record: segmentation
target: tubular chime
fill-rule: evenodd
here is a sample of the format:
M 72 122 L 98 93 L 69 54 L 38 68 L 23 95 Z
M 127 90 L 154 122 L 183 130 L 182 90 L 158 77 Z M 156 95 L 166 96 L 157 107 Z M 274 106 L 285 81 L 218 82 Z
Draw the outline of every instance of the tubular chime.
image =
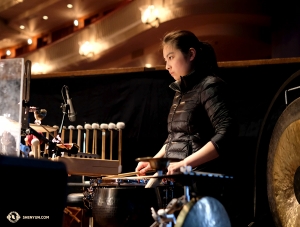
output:
M 53 135 L 54 133 L 54 137 L 58 136 L 57 135 L 58 129 L 59 131 L 59 126 L 55 125 L 52 127 L 56 129 L 56 131 L 54 131 Z

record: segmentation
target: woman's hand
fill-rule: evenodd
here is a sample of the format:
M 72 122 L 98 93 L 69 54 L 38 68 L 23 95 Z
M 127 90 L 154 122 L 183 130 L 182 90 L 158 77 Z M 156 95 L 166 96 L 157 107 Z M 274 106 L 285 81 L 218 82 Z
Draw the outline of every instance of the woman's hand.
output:
M 139 172 L 138 176 L 143 176 L 147 174 L 145 173 L 151 169 L 150 163 L 148 162 L 139 162 L 135 170 L 137 172 Z
M 177 174 L 180 173 L 180 168 L 184 166 L 185 166 L 185 165 L 184 161 L 180 161 L 178 162 L 174 162 L 169 164 L 168 169 L 167 175 Z

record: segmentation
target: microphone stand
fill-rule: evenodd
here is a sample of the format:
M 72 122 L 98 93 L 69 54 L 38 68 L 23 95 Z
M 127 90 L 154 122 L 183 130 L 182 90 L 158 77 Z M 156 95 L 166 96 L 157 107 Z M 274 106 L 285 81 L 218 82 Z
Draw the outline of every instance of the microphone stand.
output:
M 62 103 L 60 107 L 62 110 L 63 115 L 61 124 L 59 130 L 58 134 L 60 135 L 62 131 L 63 126 L 64 124 L 65 116 L 67 113 L 69 109 L 69 105 L 65 103 L 64 104 Z
M 62 118 L 61 124 L 58 133 L 58 142 L 62 142 L 60 138 L 61 136 L 62 131 L 65 119 L 65 115 L 67 114 L 70 109 L 70 105 L 65 101 L 62 90 L 63 90 L 63 88 L 67 88 L 67 86 L 65 85 L 63 86 L 61 91 L 64 102 L 65 103 L 62 103 L 60 107 L 62 110 L 63 115 Z M 73 144 L 73 145 L 70 149 L 65 146 L 63 147 L 65 148 L 59 148 L 63 151 L 68 153 L 68 156 L 71 156 L 71 154 L 76 154 L 78 153 L 79 147 L 77 144 Z M 59 155 L 60 157 L 61 155 L 61 151 Z M 64 145 L 64 143 L 60 143 L 63 145 Z
M 62 110 L 63 115 L 62 118 L 61 125 L 60 125 L 57 138 L 55 138 L 55 141 L 62 144 L 64 148 L 58 148 L 62 150 L 57 154 L 55 155 L 60 156 L 61 156 L 61 151 L 66 152 L 67 150 L 68 156 L 71 156 L 71 154 L 77 154 L 78 152 L 79 146 L 77 144 L 73 144 L 72 148 L 70 149 L 69 149 L 65 146 L 64 145 L 61 140 L 61 135 L 65 119 L 65 115 L 67 114 L 70 109 L 70 105 L 67 103 L 66 102 L 63 95 L 63 88 L 65 88 L 68 86 L 64 85 L 61 90 L 62 95 L 64 102 L 65 103 L 62 103 L 60 107 Z
M 67 86 L 65 85 L 64 85 L 61 90 L 62 97 L 64 101 L 64 103 L 62 103 L 60 107 L 62 110 L 63 115 L 61 124 L 59 130 L 58 134 L 60 135 L 62 131 L 63 126 L 65 118 L 65 116 L 68 112 L 70 110 L 70 106 L 69 105 L 65 100 L 63 93 L 63 89 L 65 88 L 66 90 Z

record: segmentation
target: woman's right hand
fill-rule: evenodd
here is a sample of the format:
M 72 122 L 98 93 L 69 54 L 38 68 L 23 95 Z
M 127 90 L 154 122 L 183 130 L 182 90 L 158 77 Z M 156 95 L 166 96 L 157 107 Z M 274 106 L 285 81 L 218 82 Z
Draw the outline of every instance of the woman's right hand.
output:
M 147 174 L 145 173 L 151 169 L 150 163 L 148 162 L 141 162 L 143 161 L 139 162 L 135 170 L 136 172 L 140 172 L 136 175 L 141 176 L 143 176 Z

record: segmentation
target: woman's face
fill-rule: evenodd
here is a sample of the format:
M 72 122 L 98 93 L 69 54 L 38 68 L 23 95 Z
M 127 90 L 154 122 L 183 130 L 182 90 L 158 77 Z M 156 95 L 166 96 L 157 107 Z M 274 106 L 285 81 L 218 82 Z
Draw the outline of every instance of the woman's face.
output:
M 188 74 L 192 71 L 191 65 L 191 61 L 195 57 L 185 56 L 184 56 L 182 52 L 174 47 L 170 44 L 165 44 L 163 48 L 163 56 L 166 62 L 166 68 L 174 79 L 177 81 L 180 80 L 180 76 L 184 76 Z

